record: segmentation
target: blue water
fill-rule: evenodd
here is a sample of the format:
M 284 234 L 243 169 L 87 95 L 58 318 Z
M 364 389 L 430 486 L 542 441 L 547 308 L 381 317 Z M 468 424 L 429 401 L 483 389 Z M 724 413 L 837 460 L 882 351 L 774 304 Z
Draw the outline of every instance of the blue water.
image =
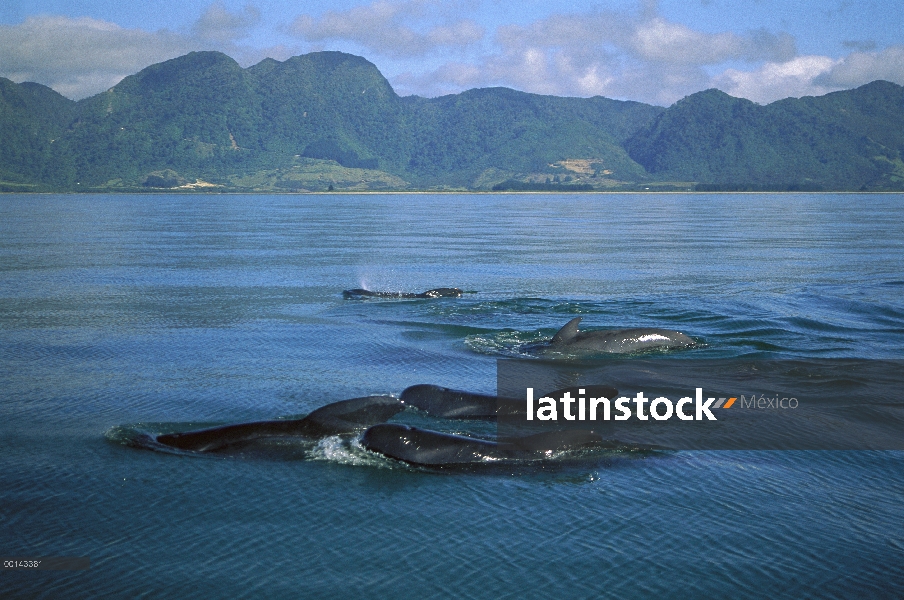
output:
M 194 456 L 129 447 L 128 435 L 301 414 L 333 401 L 431 383 L 493 394 L 497 358 L 522 355 L 524 346 L 546 339 L 575 315 L 590 329 L 648 326 L 678 329 L 698 340 L 686 358 L 756 357 L 904 358 L 904 195 L 603 195 L 120 196 L 0 195 L 0 556 L 90 556 L 90 571 L 0 572 L 0 596 L 7 597 L 298 597 L 627 598 L 904 598 L 904 455 L 900 452 L 730 452 L 614 453 L 594 465 L 510 473 L 435 473 L 371 455 L 356 443 L 329 438 L 298 452 Z M 343 289 L 422 291 L 442 285 L 471 291 L 458 300 L 344 300 Z

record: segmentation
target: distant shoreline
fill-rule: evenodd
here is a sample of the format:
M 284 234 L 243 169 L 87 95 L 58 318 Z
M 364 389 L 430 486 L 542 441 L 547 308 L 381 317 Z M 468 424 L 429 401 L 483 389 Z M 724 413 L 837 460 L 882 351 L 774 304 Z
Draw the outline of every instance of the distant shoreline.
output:
M 600 190 L 584 191 L 494 191 L 478 190 L 474 191 L 464 190 L 412 190 L 390 191 L 375 190 L 355 191 L 322 191 L 300 192 L 272 191 L 217 191 L 207 190 L 163 191 L 123 190 L 107 191 L 93 191 L 0 191 L 0 196 L 19 195 L 71 195 L 75 196 L 94 195 L 139 195 L 156 196 L 160 195 L 175 196 L 262 195 L 297 196 L 319 196 L 340 195 L 345 196 L 368 195 L 495 195 L 506 196 L 513 195 L 560 196 L 589 195 L 770 195 L 892 195 L 904 195 L 904 191 L 864 191 L 850 190 L 832 191 L 828 190 L 812 191 L 727 191 L 649 190 L 635 191 L 629 190 L 607 191 Z

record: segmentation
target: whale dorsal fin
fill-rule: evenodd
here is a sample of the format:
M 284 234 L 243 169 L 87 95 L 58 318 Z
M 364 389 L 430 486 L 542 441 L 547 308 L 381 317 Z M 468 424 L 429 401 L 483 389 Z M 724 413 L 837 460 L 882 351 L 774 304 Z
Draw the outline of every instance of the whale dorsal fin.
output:
M 570 321 L 557 332 L 550 342 L 553 344 L 564 343 L 570 340 L 576 336 L 578 332 L 578 325 L 582 318 L 583 317 L 576 317 Z

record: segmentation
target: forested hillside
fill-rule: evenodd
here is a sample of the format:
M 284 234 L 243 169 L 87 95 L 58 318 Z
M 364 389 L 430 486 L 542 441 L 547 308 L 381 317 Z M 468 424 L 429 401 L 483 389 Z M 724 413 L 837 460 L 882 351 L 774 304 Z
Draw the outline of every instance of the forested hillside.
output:
M 818 97 L 790 98 L 763 106 L 713 90 L 697 93 L 678 102 L 656 118 L 651 125 L 637 132 L 625 143 L 630 156 L 658 178 L 687 180 L 740 188 L 747 186 L 814 189 L 901 189 L 904 172 L 901 158 L 904 147 L 904 88 L 888 82 L 877 81 L 856 89 Z
M 67 99 L 51 89 L 35 83 L 16 84 L 0 77 L 0 189 L 29 190 L 34 184 L 52 180 L 54 175 L 51 171 L 54 143 L 66 130 L 71 121 L 72 112 L 77 103 Z
M 904 187 L 904 88 L 881 80 L 857 89 L 814 98 L 788 99 L 764 107 L 711 89 L 688 97 L 667 108 L 601 98 L 566 98 L 536 95 L 503 88 L 478 89 L 439 98 L 399 97 L 375 66 L 361 57 L 337 52 L 318 52 L 280 62 L 269 58 L 245 70 L 229 57 L 218 52 L 197 52 L 143 69 L 106 92 L 76 103 L 41 85 L 0 79 L 0 190 L 136 190 L 161 188 L 239 190 L 431 189 L 631 189 L 654 186 L 663 189 L 897 189 Z

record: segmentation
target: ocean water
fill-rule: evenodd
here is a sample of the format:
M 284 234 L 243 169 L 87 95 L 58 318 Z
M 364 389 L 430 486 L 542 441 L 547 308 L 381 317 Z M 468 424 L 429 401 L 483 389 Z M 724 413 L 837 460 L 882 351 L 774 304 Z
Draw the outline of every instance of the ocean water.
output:
M 440 472 L 410 467 L 365 451 L 355 439 L 337 438 L 211 455 L 156 451 L 133 443 L 139 436 L 215 424 L 301 415 L 335 400 L 373 394 L 395 394 L 419 382 L 494 394 L 497 358 L 518 357 L 577 315 L 587 328 L 662 327 L 683 331 L 699 342 L 683 358 L 904 358 L 904 196 L 851 194 L 461 195 L 0 195 L 0 556 L 89 556 L 89 571 L 0 572 L 0 596 L 7 598 L 181 597 L 218 598 L 388 597 L 525 598 L 900 598 L 904 590 L 904 452 L 752 451 L 613 452 L 590 464 L 476 472 Z M 343 289 L 418 291 L 452 285 L 468 291 L 461 299 L 344 300 Z

